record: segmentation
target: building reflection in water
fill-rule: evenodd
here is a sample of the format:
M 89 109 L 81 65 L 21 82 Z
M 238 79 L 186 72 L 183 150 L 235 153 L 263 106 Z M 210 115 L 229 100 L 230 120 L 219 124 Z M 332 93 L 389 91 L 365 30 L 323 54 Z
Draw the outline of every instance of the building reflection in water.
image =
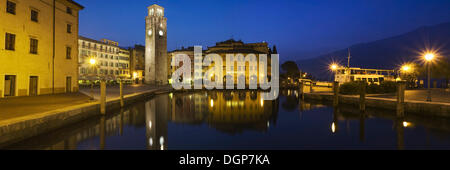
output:
M 6 147 L 0 145 L 0 148 L 13 149 L 54 149 L 59 150 L 66 149 L 70 150 L 79 149 L 130 149 L 143 148 L 153 150 L 163 150 L 170 149 L 168 134 L 170 124 L 195 125 L 207 125 L 207 128 L 214 128 L 217 132 L 228 134 L 232 136 L 241 134 L 246 131 L 260 132 L 264 133 L 277 126 L 279 110 L 283 111 L 283 116 L 293 112 L 298 112 L 309 116 L 318 116 L 315 111 L 320 110 L 321 116 L 330 117 L 324 122 L 318 121 L 313 124 L 323 124 L 323 128 L 329 129 L 328 133 L 323 133 L 314 129 L 310 129 L 316 136 L 309 136 L 313 138 L 317 136 L 331 135 L 336 138 L 349 136 L 353 138 L 349 129 L 353 126 L 342 126 L 344 122 L 358 122 L 359 131 L 353 133 L 355 137 L 359 135 L 359 143 L 370 143 L 367 139 L 366 129 L 378 129 L 378 124 L 371 123 L 370 119 L 382 119 L 392 122 L 392 131 L 381 131 L 395 134 L 395 145 L 397 149 L 405 149 L 405 130 L 417 126 L 425 127 L 427 140 L 432 137 L 445 138 L 450 130 L 450 120 L 442 119 L 426 119 L 409 115 L 404 118 L 397 118 L 395 113 L 390 111 L 368 108 L 362 114 L 357 107 L 343 105 L 332 109 L 321 101 L 305 101 L 299 100 L 298 93 L 294 90 L 282 90 L 281 99 L 274 101 L 267 101 L 261 100 L 260 92 L 252 91 L 210 91 L 194 93 L 176 93 L 158 96 L 146 102 L 141 102 L 108 115 L 89 119 L 44 135 L 32 138 Z M 123 143 L 117 144 L 110 136 L 121 136 L 123 141 L 130 142 L 137 140 L 136 144 Z M 288 126 L 294 128 L 304 123 L 300 121 Z M 129 130 L 141 137 L 130 138 Z M 280 135 L 290 136 L 289 131 Z M 281 108 L 278 107 L 281 101 Z

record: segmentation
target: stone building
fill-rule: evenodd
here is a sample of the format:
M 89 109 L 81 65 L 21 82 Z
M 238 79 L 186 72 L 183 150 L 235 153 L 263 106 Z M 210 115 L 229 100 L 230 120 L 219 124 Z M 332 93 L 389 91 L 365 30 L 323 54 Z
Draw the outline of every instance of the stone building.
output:
M 119 43 L 111 40 L 103 39 L 99 41 L 81 36 L 79 36 L 79 76 L 79 80 L 80 84 L 88 84 L 93 81 L 95 82 L 101 79 L 105 79 L 109 82 L 116 82 L 119 80 L 131 80 L 130 61 L 130 52 L 126 49 L 119 47 Z
M 156 4 L 148 7 L 148 15 L 146 18 L 146 35 L 145 68 L 145 82 L 148 84 L 154 84 L 163 85 L 168 84 L 168 71 L 167 65 L 168 61 L 167 48 L 167 19 L 164 15 L 164 8 Z
M 66 93 L 78 91 L 77 76 L 78 78 L 78 47 L 77 38 L 78 40 L 79 13 L 84 7 L 80 5 L 72 0 L 41 0 L 37 1 L 33 0 L 0 0 L 0 61 L 2 61 L 0 68 L 0 97 L 19 96 L 31 96 L 56 93 Z
M 235 77 L 234 83 L 237 84 L 238 83 L 236 73 L 244 73 L 246 76 L 246 84 L 249 84 L 250 80 L 249 71 L 256 71 L 256 76 L 262 76 L 262 73 L 259 72 L 259 66 L 250 66 L 247 62 L 245 69 L 241 67 L 232 67 L 232 71 L 226 71 L 226 55 L 229 54 L 237 55 L 242 53 L 245 58 L 248 54 L 256 54 L 256 61 L 259 61 L 260 54 L 266 54 L 268 63 L 267 70 L 267 75 L 270 81 L 271 73 L 271 54 L 276 52 L 275 47 L 274 50 L 270 49 L 267 42 L 251 43 L 245 43 L 241 41 L 231 39 L 225 41 L 216 43 L 216 45 L 208 48 L 207 50 L 202 50 L 202 58 L 209 54 L 217 54 L 221 56 L 223 60 L 223 76 L 224 82 L 227 75 L 231 75 L 235 74 L 234 79 Z M 169 60 L 168 71 L 169 77 L 181 66 L 177 67 L 171 67 L 172 58 L 178 54 L 185 54 L 189 56 L 191 60 L 191 74 L 193 79 L 199 78 L 202 79 L 204 74 L 210 67 L 207 67 L 202 66 L 201 72 L 194 72 L 195 68 L 194 61 L 195 63 L 194 47 L 187 48 L 183 48 L 168 52 Z M 211 67 L 215 65 L 213 64 Z M 191 80 L 192 82 L 195 80 Z
M 144 83 L 144 79 L 145 59 L 145 46 L 139 45 L 135 45 L 134 47 L 130 48 L 129 47 L 130 55 L 130 69 L 132 76 L 133 81 L 135 84 L 139 84 Z

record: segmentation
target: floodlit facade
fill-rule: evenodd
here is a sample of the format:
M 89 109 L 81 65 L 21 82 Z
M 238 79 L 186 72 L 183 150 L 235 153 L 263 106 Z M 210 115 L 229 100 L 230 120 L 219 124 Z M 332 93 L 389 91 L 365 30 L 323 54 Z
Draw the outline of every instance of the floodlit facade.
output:
M 118 42 L 110 41 L 112 40 L 103 39 L 99 41 L 92 39 L 80 36 L 78 41 L 79 45 L 79 80 L 80 84 L 85 84 L 89 83 L 93 81 L 99 81 L 100 79 L 104 79 L 110 82 L 112 81 L 125 80 L 131 80 L 130 61 L 130 52 L 128 49 L 120 48 Z
M 2 61 L 0 69 L 0 98 L 4 97 L 19 96 L 31 96 L 56 93 L 66 93 L 78 91 L 77 76 L 78 78 L 78 50 L 78 24 L 79 13 L 84 7 L 71 0 L 41 0 L 37 1 L 31 0 L 0 0 L 0 61 Z
M 167 65 L 168 61 L 167 46 L 167 19 L 164 15 L 164 8 L 156 4 L 148 7 L 148 15 L 146 18 L 146 40 L 145 63 L 145 82 L 148 84 L 152 84 L 165 85 L 169 83 L 167 73 L 168 75 Z
M 257 84 L 259 84 L 259 77 L 268 76 L 270 81 L 271 75 L 271 54 L 277 54 L 276 49 L 274 50 L 270 49 L 267 42 L 251 43 L 245 43 L 241 41 L 237 41 L 233 39 L 232 39 L 216 43 L 216 45 L 208 48 L 207 50 L 203 50 L 201 58 L 195 58 L 194 47 L 183 48 L 169 52 L 168 56 L 170 61 L 168 67 L 169 72 L 169 77 L 171 77 L 172 73 L 182 66 L 172 67 L 172 58 L 179 54 L 184 54 L 188 55 L 191 60 L 191 74 L 193 79 L 192 83 L 197 80 L 202 80 L 206 71 L 215 65 L 213 62 L 211 66 L 207 67 L 200 65 L 196 65 L 193 63 L 197 62 L 202 64 L 204 57 L 209 54 L 217 54 L 221 56 L 223 61 L 223 81 L 226 82 L 226 77 L 229 76 L 234 75 L 234 83 L 237 84 L 238 82 L 238 74 L 244 74 L 247 86 L 252 78 L 252 80 L 257 80 Z M 226 59 L 227 61 L 227 54 L 236 55 L 241 54 L 244 56 L 241 58 L 236 58 L 237 62 L 243 62 L 245 57 L 249 54 L 255 54 L 256 58 L 252 62 L 256 62 L 258 65 L 256 66 L 251 66 L 249 62 L 245 62 L 245 67 L 239 66 L 231 66 L 231 70 L 227 70 Z M 264 73 L 260 73 L 259 67 L 259 60 L 261 54 L 267 55 L 267 67 L 265 66 L 267 70 L 267 75 L 264 75 Z M 256 73 L 255 78 L 249 73 Z M 198 68 L 197 73 L 195 68 Z M 215 80 L 214 76 L 212 79 Z

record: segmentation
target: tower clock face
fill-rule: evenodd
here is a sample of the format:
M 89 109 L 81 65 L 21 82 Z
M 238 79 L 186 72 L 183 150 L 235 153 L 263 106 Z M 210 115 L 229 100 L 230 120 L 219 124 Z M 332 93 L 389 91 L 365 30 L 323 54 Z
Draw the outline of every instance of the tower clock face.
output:
M 148 32 L 148 35 L 151 36 L 152 36 L 152 30 L 151 28 Z
M 159 32 L 160 37 L 161 36 L 165 35 L 164 34 L 164 33 L 161 29 Z

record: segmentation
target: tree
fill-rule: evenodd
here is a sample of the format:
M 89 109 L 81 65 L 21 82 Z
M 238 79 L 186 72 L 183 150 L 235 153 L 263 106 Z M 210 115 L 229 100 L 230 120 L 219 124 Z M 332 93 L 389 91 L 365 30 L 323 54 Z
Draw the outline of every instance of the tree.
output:
M 276 46 L 274 44 L 273 49 L 273 54 L 278 54 L 278 52 Z
M 294 78 L 298 78 L 300 75 L 300 71 L 297 64 L 293 61 L 288 61 L 284 63 L 281 66 L 282 69 L 285 74 L 289 77 Z

